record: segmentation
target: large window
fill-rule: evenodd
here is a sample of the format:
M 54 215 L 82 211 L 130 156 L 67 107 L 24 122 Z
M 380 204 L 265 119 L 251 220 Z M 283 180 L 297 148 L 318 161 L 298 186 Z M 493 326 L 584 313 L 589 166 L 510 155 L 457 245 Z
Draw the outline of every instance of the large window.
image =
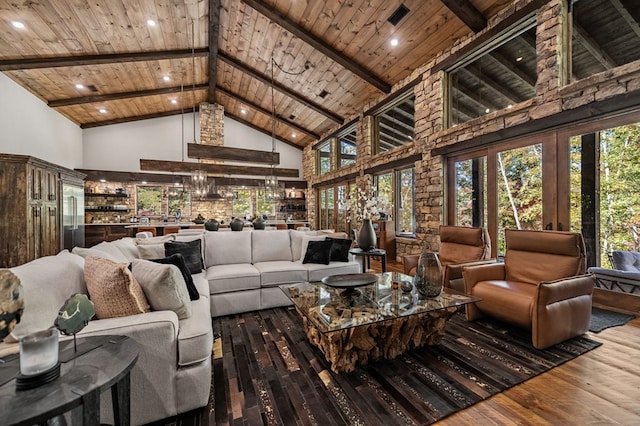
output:
M 322 175 L 327 173 L 331 171 L 332 144 L 333 139 L 329 139 L 321 144 L 317 149 L 317 167 L 318 175 Z
M 353 123 L 329 137 L 318 145 L 316 149 L 317 174 L 322 175 L 332 171 L 334 167 L 339 169 L 356 163 L 357 155 L 357 136 L 356 123 Z
M 162 186 L 137 186 L 136 191 L 137 213 L 140 216 L 157 216 L 162 215 Z
M 536 30 L 534 19 L 530 19 L 500 35 L 494 40 L 466 57 L 447 71 L 447 79 L 446 116 L 448 127 L 468 121 L 495 111 L 510 108 L 514 105 L 534 97 L 537 78 Z
M 338 151 L 338 169 L 355 163 L 357 157 L 356 142 L 357 136 L 355 123 L 353 125 L 346 129 L 337 136 L 339 150 Z
M 374 184 L 378 197 L 384 198 L 388 204 L 392 206 L 392 211 L 387 213 L 395 223 L 396 235 L 414 235 L 415 231 L 415 209 L 414 211 L 415 200 L 414 168 L 410 167 L 376 175 L 374 178 Z
M 249 189 L 237 189 L 233 191 L 234 195 L 233 206 L 233 216 L 242 218 L 251 217 L 252 213 L 251 190 Z
M 384 107 L 374 115 L 374 148 L 376 153 L 384 152 L 403 145 L 414 140 L 415 108 L 415 96 L 412 88 L 410 91 L 400 96 Z
M 571 47 L 572 75 L 573 79 L 582 79 L 590 76 L 640 59 L 640 33 L 637 26 L 640 21 L 640 1 L 622 1 L 600 0 L 579 1 L 573 0 L 572 5 L 572 40 Z

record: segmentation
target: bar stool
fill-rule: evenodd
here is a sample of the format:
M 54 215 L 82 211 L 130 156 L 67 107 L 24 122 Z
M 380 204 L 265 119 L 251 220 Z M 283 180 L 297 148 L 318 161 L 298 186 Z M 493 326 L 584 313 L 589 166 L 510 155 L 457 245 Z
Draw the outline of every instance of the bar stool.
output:
M 163 235 L 167 235 L 175 233 L 177 233 L 180 231 L 180 227 L 178 226 L 166 226 L 163 231 Z

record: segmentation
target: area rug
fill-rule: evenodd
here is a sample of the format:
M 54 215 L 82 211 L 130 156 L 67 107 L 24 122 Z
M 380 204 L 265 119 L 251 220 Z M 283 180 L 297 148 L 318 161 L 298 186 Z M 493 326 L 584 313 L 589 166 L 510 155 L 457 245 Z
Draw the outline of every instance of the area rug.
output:
M 631 320 L 635 318 L 634 316 L 593 307 L 589 331 L 597 333 L 605 329 L 612 327 L 624 325 Z
M 347 374 L 334 374 L 321 352 L 307 341 L 297 312 L 290 308 L 281 308 L 214 319 L 214 330 L 222 336 L 222 353 L 214 361 L 214 381 L 211 407 L 217 424 L 241 423 L 254 425 L 267 424 L 376 424 L 393 425 L 430 424 L 555 367 L 597 347 L 600 343 L 585 337 L 575 338 L 546 350 L 537 350 L 531 346 L 529 333 L 489 319 L 467 323 L 462 314 L 456 314 L 447 324 L 446 335 L 441 344 L 408 352 L 393 360 L 377 362 Z

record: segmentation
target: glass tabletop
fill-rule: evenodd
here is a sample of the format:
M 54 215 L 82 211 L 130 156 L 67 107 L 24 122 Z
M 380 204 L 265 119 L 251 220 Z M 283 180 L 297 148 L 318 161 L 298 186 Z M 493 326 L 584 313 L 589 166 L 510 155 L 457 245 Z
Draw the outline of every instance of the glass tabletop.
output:
M 320 282 L 287 284 L 279 286 L 292 301 L 297 309 L 323 333 L 328 333 L 378 322 L 396 319 L 463 305 L 481 300 L 477 297 L 469 296 L 446 287 L 438 297 L 428 298 L 420 296 L 412 284 L 413 277 L 397 272 L 376 273 L 378 280 L 373 284 L 360 287 L 355 291 L 329 287 Z

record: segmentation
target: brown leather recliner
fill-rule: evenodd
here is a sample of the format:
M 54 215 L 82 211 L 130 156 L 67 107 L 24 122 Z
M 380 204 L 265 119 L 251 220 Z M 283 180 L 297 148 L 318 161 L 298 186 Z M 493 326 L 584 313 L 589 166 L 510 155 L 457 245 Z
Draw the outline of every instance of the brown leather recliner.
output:
M 467 320 L 474 320 L 486 315 L 511 323 L 523 328 L 531 330 L 533 347 L 543 349 L 584 333 L 588 330 L 591 316 L 592 298 L 595 276 L 585 273 L 586 262 L 584 241 L 580 233 L 544 231 L 505 230 L 506 250 L 503 263 L 467 267 L 463 268 L 464 283 L 467 294 L 479 297 L 483 300 L 466 306 Z
M 470 227 L 440 225 L 439 230 L 441 244 L 438 256 L 442 266 L 443 274 L 443 283 L 445 287 L 450 287 L 464 293 L 464 288 L 462 276 L 462 266 L 481 263 L 487 263 L 491 250 L 490 238 L 486 229 Z M 405 274 L 415 276 L 415 271 L 420 254 L 402 255 L 402 261 Z

